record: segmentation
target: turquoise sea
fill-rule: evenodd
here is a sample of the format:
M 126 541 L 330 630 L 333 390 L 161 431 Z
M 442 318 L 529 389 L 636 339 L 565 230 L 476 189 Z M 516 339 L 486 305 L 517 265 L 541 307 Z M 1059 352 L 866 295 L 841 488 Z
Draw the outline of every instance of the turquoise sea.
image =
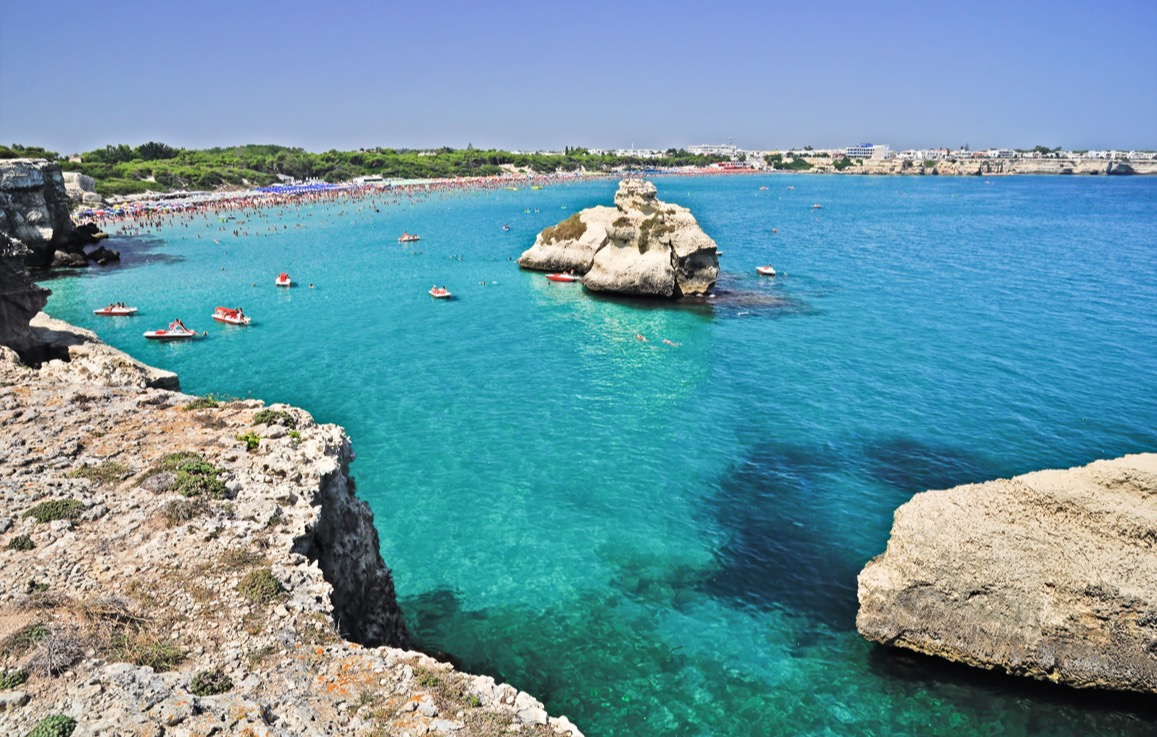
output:
M 205 217 L 111 244 L 124 252 L 122 265 L 53 279 L 48 310 L 147 362 L 179 372 L 184 390 L 293 403 L 347 428 L 358 456 L 352 472 L 371 506 L 411 629 L 423 649 L 448 652 L 463 668 L 508 680 L 572 719 L 590 736 L 753 737 L 767 735 L 1152 735 L 1153 703 L 1040 685 L 892 651 L 865 643 L 854 630 L 857 571 L 886 545 L 893 511 L 915 492 L 1157 449 L 1157 178 L 887 178 L 775 175 L 656 179 L 661 198 L 690 207 L 723 252 L 717 298 L 685 305 L 594 297 L 575 284 L 555 284 L 512 263 L 541 230 L 583 207 L 612 202 L 613 180 L 269 211 L 244 223 Z M 177 317 L 210 336 L 194 344 L 157 346 L 141 336 Z M 255 320 L 250 328 L 227 328 L 208 319 L 217 304 L 243 307 Z M 141 307 L 136 318 L 97 318 L 90 311 L 115 300 Z M 457 299 L 435 302 L 425 291 L 445 284 Z M 782 275 L 758 278 L 753 267 L 770 261 Z M 274 288 L 278 272 L 289 271 L 298 287 Z M 408 248 L 396 242 L 403 229 L 423 236 Z

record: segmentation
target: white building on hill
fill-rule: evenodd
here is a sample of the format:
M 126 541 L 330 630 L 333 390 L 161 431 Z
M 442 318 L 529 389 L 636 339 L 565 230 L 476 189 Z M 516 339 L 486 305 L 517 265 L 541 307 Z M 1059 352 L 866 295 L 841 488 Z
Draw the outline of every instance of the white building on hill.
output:
M 862 144 L 847 147 L 845 155 L 851 159 L 886 159 L 892 157 L 889 146 L 884 144 L 880 144 L 862 143 Z
M 686 146 L 686 152 L 694 155 L 736 157 L 740 154 L 740 150 L 736 146 L 729 144 L 720 144 L 716 145 L 708 144 Z

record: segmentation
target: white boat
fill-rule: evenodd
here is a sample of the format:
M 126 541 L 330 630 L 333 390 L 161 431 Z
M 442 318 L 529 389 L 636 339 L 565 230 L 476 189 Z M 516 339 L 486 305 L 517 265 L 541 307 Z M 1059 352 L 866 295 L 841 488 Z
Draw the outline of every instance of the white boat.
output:
M 129 316 L 134 314 L 138 311 L 136 307 L 109 305 L 110 306 L 94 310 L 94 314 L 104 316 Z
M 230 308 L 218 306 L 213 313 L 212 318 L 217 321 L 233 325 L 249 325 L 251 321 L 250 317 L 244 314 L 242 308 Z
M 277 278 L 276 282 L 276 286 L 283 287 L 289 287 L 293 284 L 288 274 L 283 272 Z
M 776 271 L 770 264 L 762 266 L 757 266 L 756 269 L 757 273 L 762 276 L 776 276 Z
M 198 337 L 198 333 L 184 326 L 179 320 L 175 320 L 165 329 L 145 332 L 144 337 L 148 339 L 168 341 L 190 339 Z
M 398 242 L 402 243 L 415 242 L 420 240 L 420 236 L 416 234 L 409 234 L 408 232 L 404 231 L 401 237 L 399 237 Z
M 428 293 L 433 297 L 437 299 L 448 299 L 452 298 L 452 294 L 444 287 L 441 288 L 437 287 L 432 287 Z

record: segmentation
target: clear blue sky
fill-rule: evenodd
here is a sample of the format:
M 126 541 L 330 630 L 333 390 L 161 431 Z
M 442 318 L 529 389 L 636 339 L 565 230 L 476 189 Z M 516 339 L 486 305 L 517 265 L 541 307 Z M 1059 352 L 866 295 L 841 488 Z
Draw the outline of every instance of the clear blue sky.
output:
M 184 148 L 272 142 L 317 151 L 333 148 L 467 146 L 525 149 L 587 147 L 669 147 L 729 140 L 744 148 L 831 147 L 871 141 L 899 148 L 942 146 L 1157 149 L 1157 3 L 1153 0 L 884 2 L 700 2 L 631 0 L 564 3 L 436 0 L 226 2 L 0 0 L 0 139 L 70 153 L 119 142 L 136 145 L 153 139 Z

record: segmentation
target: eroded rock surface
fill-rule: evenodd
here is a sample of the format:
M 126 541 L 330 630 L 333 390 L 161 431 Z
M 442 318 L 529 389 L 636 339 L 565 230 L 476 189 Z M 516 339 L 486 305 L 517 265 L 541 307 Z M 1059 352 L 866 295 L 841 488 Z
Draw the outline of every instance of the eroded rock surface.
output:
M 620 182 L 613 207 L 598 206 L 581 211 L 559 224 L 540 233 L 533 246 L 521 255 L 518 262 L 524 268 L 549 271 L 573 271 L 583 275 L 583 286 L 593 291 L 620 294 L 671 298 L 705 295 L 713 286 L 718 276 L 718 257 L 715 243 L 700 227 L 688 208 L 659 201 L 654 184 L 644 180 L 628 179 Z
M 50 291 L 35 284 L 29 276 L 25 261 L 31 252 L 25 244 L 0 231 L 0 345 L 6 345 L 18 351 L 27 351 L 37 344 L 38 340 L 29 326 L 30 321 L 46 304 Z
M 31 369 L 10 349 L 0 346 L 0 673 L 23 670 L 27 677 L 0 713 L 0 734 L 25 734 L 44 716 L 63 713 L 79 722 L 73 737 L 104 735 L 395 735 L 446 734 L 476 737 L 513 733 L 538 736 L 581 735 L 567 719 L 548 717 L 541 703 L 511 686 L 468 674 L 407 648 L 409 640 L 367 506 L 357 498 L 347 470 L 353 452 L 341 427 L 317 424 L 304 410 L 252 400 L 216 403 L 145 385 L 134 361 L 93 347 L 89 337 L 56 321 L 37 319 L 37 329 L 75 337 L 88 352 Z
M 897 510 L 888 549 L 865 567 L 859 577 L 858 630 L 869 639 L 973 665 L 1070 685 L 1157 693 L 1157 453 L 1096 462 L 1078 469 L 1042 471 L 1008 479 L 918 494 Z
M 0 233 L 21 242 L 29 249 L 24 261 L 31 266 L 87 266 L 89 261 L 82 248 L 107 236 L 93 226 L 78 229 L 70 217 L 71 201 L 59 164 L 40 159 L 13 159 L 0 161 Z

